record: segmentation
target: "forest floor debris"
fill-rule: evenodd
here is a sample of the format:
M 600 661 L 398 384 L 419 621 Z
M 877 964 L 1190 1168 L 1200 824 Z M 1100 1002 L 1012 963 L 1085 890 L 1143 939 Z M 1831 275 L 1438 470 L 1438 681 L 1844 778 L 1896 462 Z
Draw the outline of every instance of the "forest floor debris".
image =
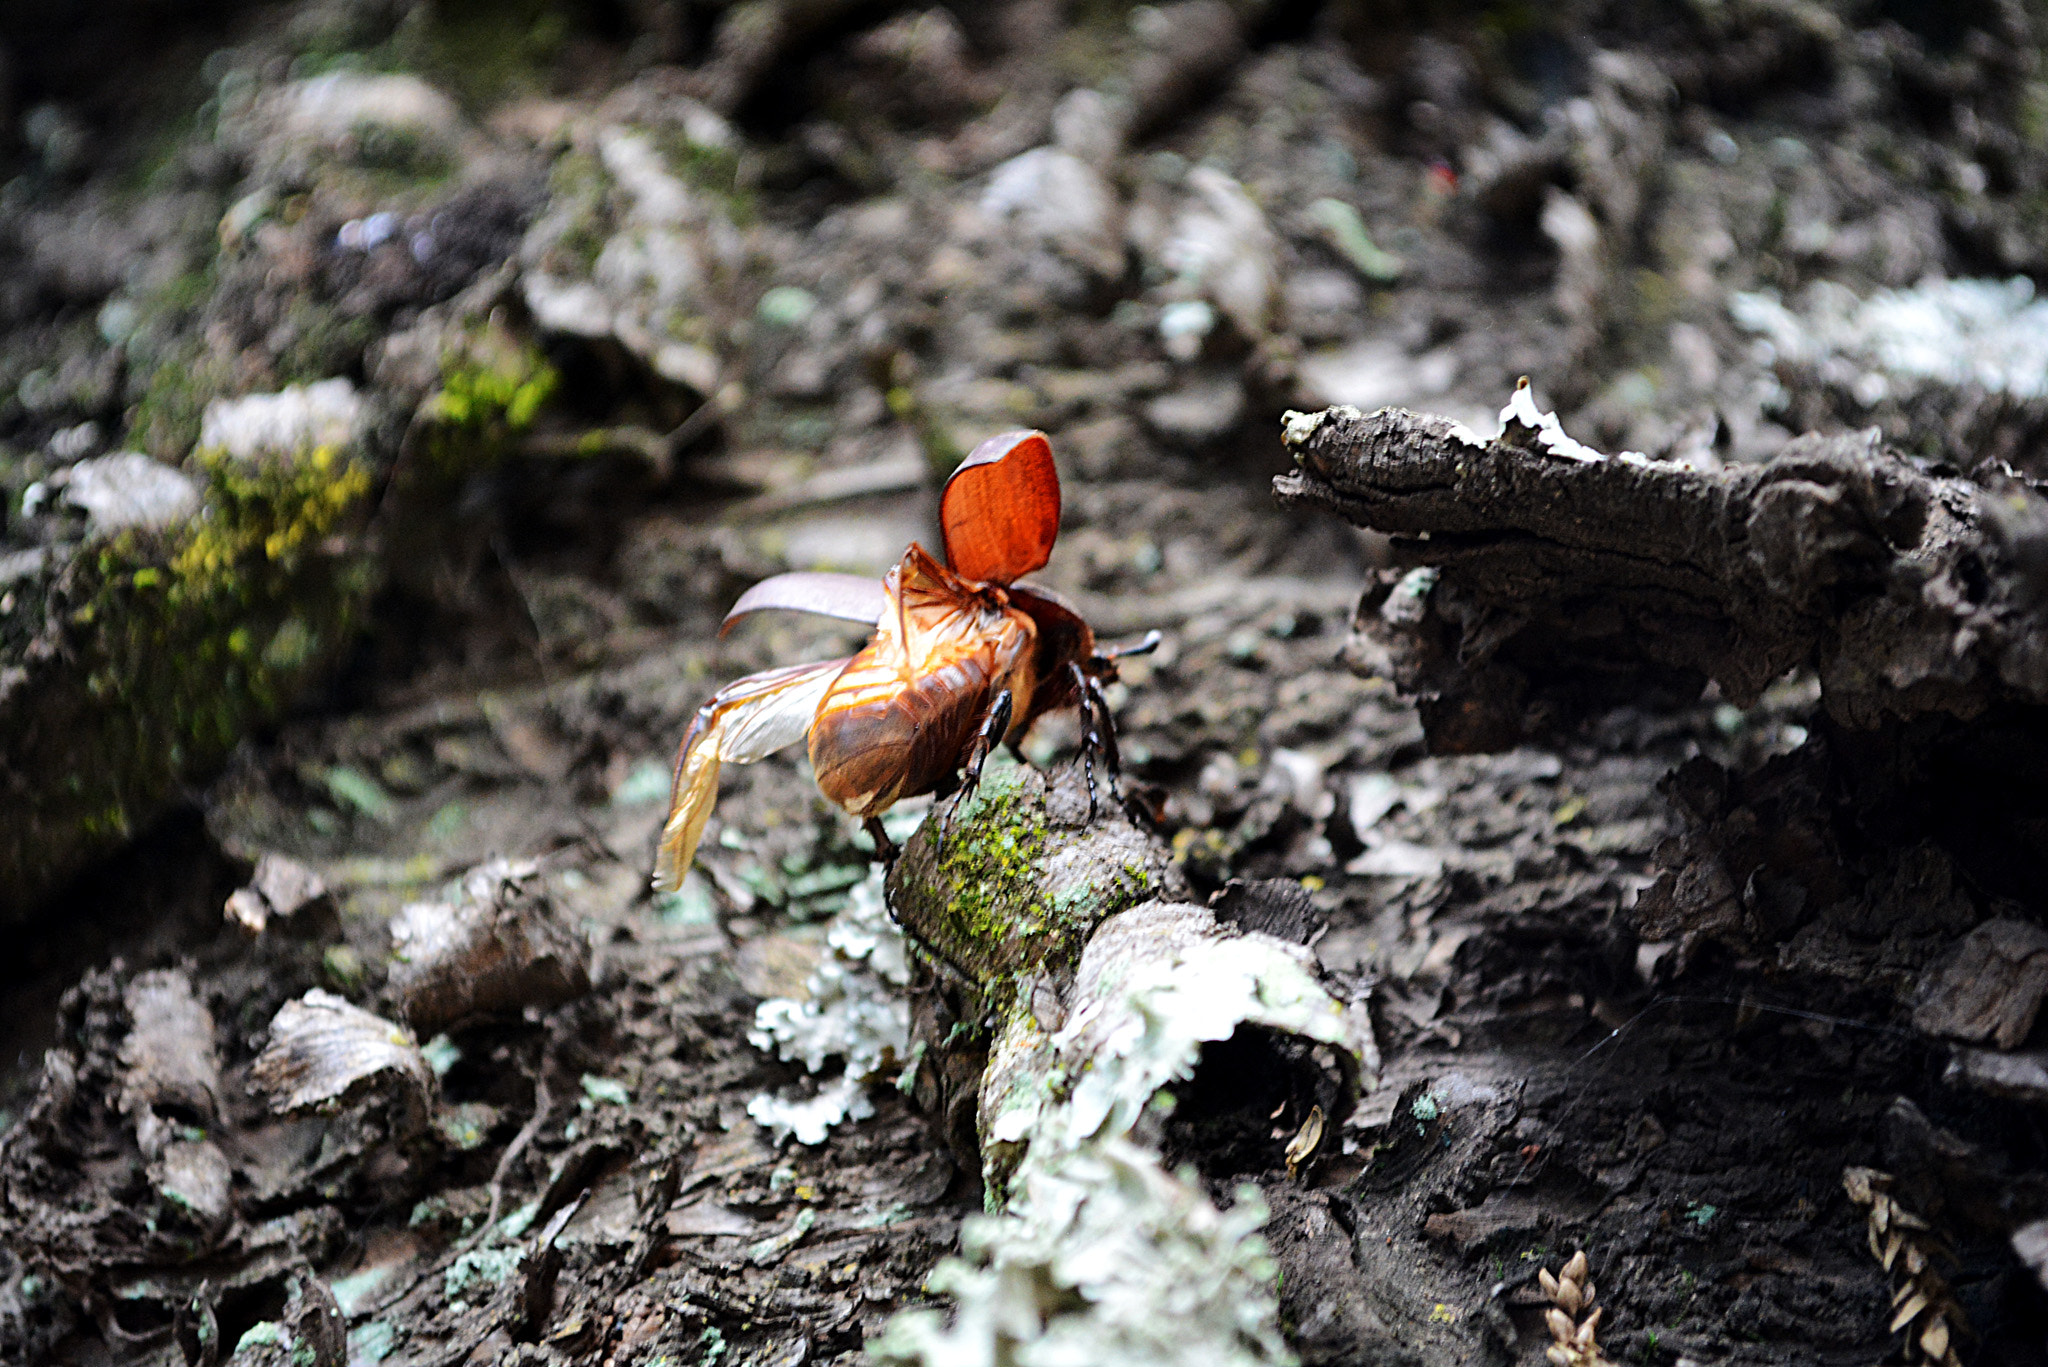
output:
M 929 535 L 936 476 L 986 434 L 1029 424 L 1050 431 L 1067 498 L 1049 582 L 1107 636 L 1160 629 L 1116 692 L 1128 783 L 1160 824 L 1173 873 L 1216 917 L 1296 927 L 1320 971 L 1372 996 L 1385 1078 L 1350 1114 L 1293 1112 L 1254 1134 L 1182 1126 L 1160 1138 L 1193 1177 L 1132 1177 L 1129 1194 L 1272 1294 L 1282 1349 L 1312 1363 L 1536 1360 L 1552 1342 L 1539 1272 L 1554 1249 L 1601 1252 L 1601 1349 L 1617 1362 L 1874 1360 L 1892 1288 L 1839 1178 L 1845 1167 L 1891 1172 L 1908 1207 L 1942 1226 L 1982 1362 L 2039 1367 L 2039 1023 L 2010 1051 L 2033 962 L 2015 940 L 1998 1002 L 1934 994 L 1975 1041 L 1914 1026 L 1919 984 L 1978 924 L 2039 922 L 2040 802 L 2008 776 L 2041 729 L 2020 695 L 1956 724 L 1929 712 L 1874 744 L 1828 710 L 1891 679 L 1775 670 L 1703 695 L 1567 668 L 1525 631 L 1507 655 L 1601 705 L 1513 717 L 1519 748 L 1431 753 L 1441 719 L 1339 659 L 1360 590 L 1407 552 L 1312 509 L 1274 509 L 1265 480 L 1285 469 L 1281 414 L 1356 397 L 1427 409 L 1488 435 L 1518 376 L 1534 430 L 1556 408 L 1572 441 L 1527 451 L 1637 451 L 1690 490 L 1740 483 L 1799 434 L 1868 428 L 1901 453 L 1898 487 L 1930 493 L 1925 525 L 1800 479 L 1796 526 L 1885 562 L 1974 499 L 1989 575 L 1957 569 L 1948 625 L 2031 611 L 2039 401 L 1947 380 L 1888 386 L 1874 404 L 1866 335 L 1872 301 L 1983 303 L 1969 283 L 2048 276 L 2039 121 L 2040 19 L 2022 5 L 1530 10 L 1518 19 L 1380 7 L 1206 4 L 1062 13 L 1035 0 L 923 11 L 892 5 L 246 6 L 170 33 L 168 10 L 30 0 L 0 16 L 15 101 L 0 111 L 0 722 L 52 698 L 41 673 L 105 646 L 106 678 L 164 682 L 163 661 L 215 646 L 225 672 L 179 677 L 181 710 L 124 734 L 152 776 L 116 813 L 93 784 L 123 767 L 0 739 L 20 774 L 74 777 L 99 850 L 9 965 L 0 1093 L 0 1354 L 188 1363 L 330 1348 L 323 1284 L 347 1331 L 345 1352 L 393 1366 L 444 1361 L 850 1361 L 957 1255 L 979 1184 L 877 1052 L 868 1115 L 782 1141 L 747 1111 L 758 1098 L 815 1095 L 802 1059 L 749 1039 L 764 1001 L 800 1002 L 868 873 L 868 857 L 797 761 L 734 774 L 697 870 L 673 896 L 646 894 L 669 756 L 691 712 L 723 679 L 845 643 L 788 622 L 718 641 L 723 610 L 749 584 L 785 568 L 879 571 Z M 551 926 L 515 990 L 421 1014 L 410 1046 L 390 928 L 408 905 Z M 290 1009 L 376 1020 L 392 1065 L 330 1109 L 274 1113 L 250 1072 Z M 107 563 L 124 604 L 166 593 L 149 537 L 193 541 L 254 570 L 155 660 L 154 675 L 76 594 Z M 1860 331 L 1814 363 L 1764 354 L 1734 301 L 1835 299 Z M 194 456 L 317 406 L 361 448 L 329 462 Z M 966 1281 L 1071 1289 L 1056 1240 L 991 1246 Z M 327 889 L 303 914 L 264 872 L 287 858 Z M 69 868 L 83 848 L 16 827 L 9 847 Z M 1394 577 L 1369 615 L 1428 607 L 1424 581 Z M 1858 553 L 1808 616 L 1861 601 Z M 473 898 L 463 876 L 497 858 L 533 867 Z M 1055 765 L 1077 737 L 1054 722 L 1026 748 Z M 1579 638 L 1613 624 L 1592 608 L 1558 616 Z M 1309 910 L 1245 890 L 1294 879 Z M 2031 318 L 2018 293 L 1995 298 L 1998 328 Z

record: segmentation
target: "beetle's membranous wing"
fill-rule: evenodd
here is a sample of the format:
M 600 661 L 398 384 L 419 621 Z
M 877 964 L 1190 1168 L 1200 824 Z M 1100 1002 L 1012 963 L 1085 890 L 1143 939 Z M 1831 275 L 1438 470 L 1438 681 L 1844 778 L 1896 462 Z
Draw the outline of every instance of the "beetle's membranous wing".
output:
M 890 603 L 881 580 L 858 576 L 824 572 L 795 572 L 776 575 L 756 583 L 743 594 L 722 622 L 721 635 L 744 617 L 757 612 L 771 610 L 798 611 L 874 625 Z
M 1048 441 L 1042 432 L 1020 430 L 983 441 L 951 475 L 942 496 L 941 519 L 948 561 L 954 573 L 968 580 L 1007 584 L 1046 565 L 1059 529 L 1061 501 L 1058 478 Z
M 878 813 L 903 797 L 931 791 L 955 770 L 999 683 L 1026 692 L 1014 702 L 1020 713 L 1028 704 L 1028 657 L 1035 634 L 1030 618 L 972 590 L 914 545 L 886 581 L 896 610 L 885 614 L 875 637 L 835 681 L 821 705 L 809 749 L 819 787 L 832 800 L 859 817 Z
M 750 763 L 806 737 L 822 700 L 849 660 L 840 659 L 785 667 L 746 676 L 724 687 L 696 713 L 679 750 L 668 818 L 661 836 L 653 882 L 658 891 L 675 891 L 687 871 L 717 797 L 721 762 Z

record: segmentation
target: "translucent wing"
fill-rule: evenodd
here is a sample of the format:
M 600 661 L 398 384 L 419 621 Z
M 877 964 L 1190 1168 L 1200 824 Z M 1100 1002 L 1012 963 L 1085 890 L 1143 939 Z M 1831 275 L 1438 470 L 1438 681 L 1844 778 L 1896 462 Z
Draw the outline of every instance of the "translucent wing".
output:
M 851 575 L 822 572 L 796 572 L 773 576 L 752 586 L 743 594 L 723 620 L 721 635 L 740 619 L 756 612 L 771 610 L 800 611 L 874 625 L 888 606 L 887 594 L 880 580 Z
M 991 438 L 978 446 L 951 475 L 941 498 L 941 521 L 949 565 L 954 572 L 970 580 L 1007 584 L 1046 565 L 1058 532 L 1061 502 L 1057 473 L 1046 436 L 1038 431 L 1018 431 Z
M 780 668 L 740 678 L 722 689 L 696 713 L 679 750 L 669 813 L 658 848 L 653 884 L 658 891 L 676 891 L 688 869 L 716 800 L 721 762 L 750 763 L 806 737 L 823 696 L 848 662 L 847 658 Z

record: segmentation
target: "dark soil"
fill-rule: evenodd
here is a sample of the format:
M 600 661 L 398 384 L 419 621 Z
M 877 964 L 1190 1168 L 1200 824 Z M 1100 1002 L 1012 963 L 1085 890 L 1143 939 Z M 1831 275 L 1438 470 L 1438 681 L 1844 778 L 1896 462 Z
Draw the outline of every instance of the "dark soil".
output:
M 1325 967 L 1373 995 L 1386 1070 L 1343 1134 L 1291 1177 L 1271 1136 L 1204 1119 L 1199 1089 L 1172 1140 L 1223 1204 L 1247 1181 L 1268 1201 L 1286 1333 L 1306 1363 L 1539 1362 L 1547 1341 L 1537 1271 L 1589 1252 L 1613 1360 L 1659 1364 L 1867 1364 L 1901 1351 L 1845 1167 L 1882 1168 L 1949 1249 L 1971 1364 L 2048 1364 L 2048 1297 L 2009 1240 L 2048 1211 L 2048 1108 L 1959 1081 L 1952 1046 L 1913 1025 L 1915 985 L 1964 931 L 1993 915 L 2041 925 L 2048 903 L 2009 851 L 2038 828 L 2014 817 L 1984 860 L 1969 842 L 2006 813 L 1969 762 L 1970 717 L 1922 745 L 1987 812 L 1967 824 L 1880 787 L 1878 819 L 1846 811 L 1865 766 L 1796 669 L 1738 708 L 1716 692 L 1593 688 L 1517 749 L 1435 754 L 1414 704 L 1346 664 L 1353 605 L 1394 559 L 1384 538 L 1272 497 L 1282 410 L 1353 399 L 1440 411 L 1484 432 L 1523 373 L 1588 444 L 1762 462 L 1800 429 L 1880 426 L 1945 479 L 2039 477 L 2038 413 L 1963 392 L 1859 409 L 1828 376 L 1762 361 L 1727 313 L 1729 292 L 1836 280 L 1862 293 L 1935 274 L 2048 277 L 2048 150 L 2038 134 L 2048 14 L 2030 5 L 1174 5 L 1153 14 L 1015 0 L 944 8 L 791 3 L 787 40 L 750 67 L 709 4 L 521 5 L 517 50 L 459 77 L 451 42 L 511 41 L 462 5 L 285 4 L 230 19 L 229 66 L 277 83 L 356 48 L 451 87 L 509 164 L 503 196 L 472 200 L 476 257 L 367 301 L 327 370 L 371 382 L 366 346 L 505 261 L 566 137 L 540 132 L 555 117 L 624 119 L 685 89 L 735 119 L 753 246 L 730 366 L 746 402 L 681 436 L 672 461 L 515 459 L 453 492 L 444 552 L 395 571 L 350 662 L 155 827 L 52 899 L 0 966 L 0 1358 L 28 1362 L 220 1364 L 259 1322 L 315 1325 L 328 1287 L 352 1364 L 848 1362 L 956 1244 L 979 1185 L 894 1087 L 817 1147 L 774 1142 L 747 1102 L 805 1077 L 747 1040 L 757 1001 L 799 992 L 867 848 L 793 755 L 731 769 L 691 888 L 661 901 L 646 890 L 669 758 L 691 714 L 723 679 L 844 649 L 832 627 L 772 621 L 717 639 L 717 619 L 747 583 L 790 566 L 880 570 L 934 525 L 933 464 L 1019 423 L 1051 433 L 1067 502 L 1048 582 L 1109 638 L 1165 633 L 1113 693 L 1127 771 L 1201 896 L 1235 879 L 1300 879 Z M 0 286 L 0 471 L 14 502 L 80 422 L 125 434 L 138 397 L 90 321 L 122 282 L 82 275 L 64 234 L 94 214 L 119 251 L 150 246 L 150 204 L 193 194 L 205 252 L 240 170 L 173 164 L 111 81 L 187 89 L 197 56 L 131 53 L 118 74 L 76 61 L 6 82 L 58 41 L 47 23 L 0 24 L 1 242 L 20 244 L 23 280 Z M 356 1096 L 338 1120 L 279 1118 L 249 1082 L 277 1009 L 315 987 L 375 1008 L 388 1001 L 389 918 L 491 857 L 538 860 L 528 894 L 592 945 L 587 996 L 449 1024 L 435 1123 L 409 1130 L 398 1095 Z M 1102 165 L 1120 214 L 1177 213 L 1195 166 L 1234 176 L 1271 224 L 1269 322 L 1249 328 L 1220 304 L 1191 357 L 1161 338 L 1183 284 L 1135 226 L 1062 237 L 963 229 L 997 165 L 1049 140 L 1060 95 L 1092 85 L 1131 97 L 1137 132 Z M 1729 853 L 1737 816 L 1828 864 L 1865 918 L 1720 926 L 1641 920 L 1645 890 Z M 542 335 L 566 382 L 549 429 L 674 428 L 698 403 L 617 346 Z M 212 1090 L 136 1098 L 137 978 L 171 969 L 211 1019 Z M 318 869 L 332 905 L 249 937 L 219 910 L 267 853 Z M 1325 196 L 1350 203 L 1399 276 L 1362 274 L 1307 209 Z M 220 1209 L 167 1196 L 166 1163 L 206 1142 L 231 1176 Z M 767 283 L 804 289 L 814 322 L 780 329 L 749 321 Z M 24 122 L 31 102 L 73 121 L 86 149 L 64 161 Z M 1579 256 L 1541 222 L 1562 195 L 1597 229 Z M 1075 750 L 1073 719 L 1051 717 L 1027 749 L 1042 764 Z M 1946 870 L 1932 894 L 1899 870 L 1925 844 Z M 261 352 L 277 331 L 246 318 L 234 345 Z M 1218 1049 L 1203 1082 L 1228 1093 L 1229 1053 Z M 1342 383 L 1313 363 L 1361 347 Z M 562 1219 L 547 1252 L 512 1242 Z

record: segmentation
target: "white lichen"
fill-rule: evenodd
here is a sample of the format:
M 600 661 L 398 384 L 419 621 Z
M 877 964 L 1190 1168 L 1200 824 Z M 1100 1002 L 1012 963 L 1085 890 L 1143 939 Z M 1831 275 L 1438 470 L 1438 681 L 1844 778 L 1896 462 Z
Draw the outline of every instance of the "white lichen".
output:
M 1202 907 L 1154 902 L 1110 918 L 1091 939 L 1076 976 L 1073 1013 L 1048 1044 L 1068 1075 L 1077 1078 L 1064 1104 L 1044 1117 L 1030 1143 L 1068 1149 L 1132 1134 L 1162 1088 L 1193 1075 L 1203 1044 L 1227 1040 L 1242 1025 L 1258 1026 L 1344 1049 L 1369 1071 L 1378 1061 L 1363 1008 L 1342 1004 L 1321 986 L 1311 952 L 1268 936 L 1229 933 Z
M 1566 435 L 1554 411 L 1542 412 L 1537 409 L 1528 381 L 1523 379 L 1500 414 L 1501 437 L 1506 437 L 1517 427 L 1530 431 L 1537 445 L 1552 455 L 1580 463 L 1599 463 L 1607 458 L 1601 453 Z M 1645 459 L 1637 453 L 1622 453 L 1622 458 Z
M 202 502 L 199 485 L 190 475 L 136 452 L 123 452 L 77 462 L 63 473 L 62 489 L 63 501 L 86 512 L 92 534 L 104 536 L 129 528 L 165 528 L 196 514 Z
M 1821 378 L 1867 405 L 1940 387 L 1976 387 L 2029 400 L 2048 397 L 2048 301 L 2037 300 L 2033 283 L 2023 276 L 2006 281 L 1929 279 L 1909 289 L 1882 289 L 1863 299 L 1838 282 L 1816 281 L 1789 308 L 1775 292 L 1737 293 L 1730 297 L 1730 313 L 1737 325 L 1758 337 L 1757 358 L 1767 365 L 1782 361 L 1814 368 Z
M 279 392 L 216 400 L 207 406 L 202 419 L 200 448 L 220 450 L 242 461 L 294 455 L 302 451 L 324 447 L 341 448 L 353 443 L 361 434 L 369 418 L 367 403 L 347 377 L 337 377 L 304 385 L 291 385 Z
M 1156 1148 L 1166 1088 L 1193 1075 L 1204 1044 L 1227 1039 L 1243 1026 L 1257 1026 L 1327 1045 L 1350 1069 L 1371 1074 L 1379 1060 L 1363 1004 L 1341 1002 L 1322 986 L 1308 951 L 1264 935 L 1234 933 L 1193 905 L 1149 903 L 1110 918 L 1092 935 L 1067 996 L 1068 1015 L 1050 1034 L 1030 1010 L 1015 1012 L 996 1042 L 981 1090 L 980 1125 L 990 1189 L 1008 1192 L 1003 1214 L 971 1221 L 963 1234 L 964 1257 L 941 1264 L 930 1284 L 956 1302 L 950 1325 L 934 1310 L 907 1311 L 870 1349 L 877 1361 L 931 1367 L 996 1363 L 1266 1364 L 1294 1361 L 1278 1331 L 1273 1266 L 1258 1232 L 1267 1214 L 1253 1192 L 1219 1211 L 1191 1180 L 1165 1172 Z
M 1219 1212 L 1193 1184 L 1163 1171 L 1155 1154 L 1128 1141 L 1110 1141 L 1022 1173 L 1008 1214 L 970 1219 L 962 1231 L 963 1257 L 942 1262 L 927 1284 L 957 1305 L 950 1326 L 940 1312 L 923 1308 L 899 1315 L 868 1351 L 877 1363 L 978 1367 L 1113 1363 L 1126 1367 L 1233 1367 L 1294 1361 L 1277 1329 L 1274 1292 L 1275 1268 L 1259 1231 L 1268 1213 L 1254 1190 L 1245 1189 L 1231 1208 Z
M 764 1092 L 750 1101 L 747 1113 L 779 1138 L 792 1136 L 805 1145 L 820 1144 L 834 1125 L 874 1113 L 866 1092 L 871 1083 L 892 1078 L 909 1054 L 909 1010 L 902 991 L 910 980 L 904 938 L 887 911 L 880 868 L 851 890 L 848 904 L 827 927 L 826 953 L 808 979 L 803 998 L 771 998 L 758 1004 L 750 1041 L 819 1075 L 838 1062 L 841 1072 L 810 1092 L 779 1096 Z

